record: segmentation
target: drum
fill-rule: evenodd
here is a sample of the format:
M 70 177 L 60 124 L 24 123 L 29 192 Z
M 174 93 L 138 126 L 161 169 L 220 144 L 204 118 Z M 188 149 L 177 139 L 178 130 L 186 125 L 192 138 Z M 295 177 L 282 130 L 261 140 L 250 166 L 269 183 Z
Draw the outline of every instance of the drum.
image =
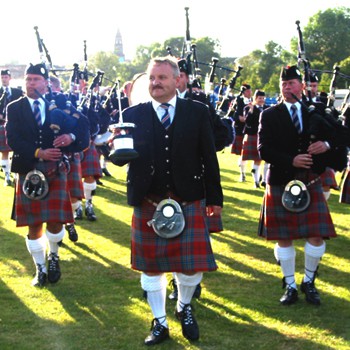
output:
M 131 88 L 130 89 L 129 100 L 129 104 L 130 106 L 145 102 L 149 102 L 151 99 L 151 97 L 149 93 L 149 81 L 147 73 L 142 73 L 136 74 L 132 82 Z
M 112 135 L 112 132 L 108 131 L 102 134 L 98 134 L 95 139 L 94 142 L 96 146 L 102 146 L 107 144 L 108 140 Z

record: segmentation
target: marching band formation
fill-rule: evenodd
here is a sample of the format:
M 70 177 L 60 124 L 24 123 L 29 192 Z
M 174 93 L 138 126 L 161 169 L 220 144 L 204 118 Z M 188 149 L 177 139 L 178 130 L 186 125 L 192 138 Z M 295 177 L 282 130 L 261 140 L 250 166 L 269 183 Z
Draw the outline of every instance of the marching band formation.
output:
M 243 67 L 239 66 L 229 85 L 224 78 L 210 94 L 205 92 L 199 79 L 194 72 L 198 69 L 195 45 L 191 45 L 188 29 L 185 44 L 187 55 L 177 59 L 171 55 L 152 59 L 147 72 L 120 87 L 119 79 L 102 97 L 100 91 L 104 73 L 99 71 L 87 86 L 90 74 L 75 63 L 71 78 L 71 89 L 65 93 L 48 60 L 26 66 L 24 91 L 10 86 L 11 72 L 7 69 L 1 71 L 0 106 L 0 135 L 1 169 L 4 173 L 5 187 L 13 184 L 11 173 L 16 174 L 13 218 L 18 226 L 28 226 L 27 248 L 34 261 L 36 273 L 31 285 L 39 287 L 58 282 L 61 276 L 59 250 L 66 231 L 72 243 L 79 241 L 75 223 L 84 217 L 91 221 L 97 221 L 93 203 L 95 192 L 102 176 L 111 176 L 106 165 L 110 162 L 118 166 L 128 164 L 127 185 L 127 203 L 134 207 L 132 226 L 132 268 L 141 272 L 141 285 L 154 317 L 151 332 L 145 340 L 146 345 L 158 344 L 170 337 L 165 309 L 166 273 L 172 273 L 174 290 L 169 298 L 176 301 L 175 315 L 181 323 L 184 337 L 190 340 L 199 339 L 199 329 L 190 300 L 200 296 L 203 272 L 217 270 L 209 233 L 222 231 L 221 211 L 223 206 L 223 194 L 220 182 L 220 172 L 216 153 L 228 147 L 239 158 L 240 182 L 246 181 L 247 162 L 251 161 L 254 188 L 265 187 L 257 235 L 276 242 L 274 254 L 282 272 L 284 293 L 280 300 L 281 305 L 292 305 L 299 299 L 295 273 L 295 258 L 294 239 L 305 239 L 305 275 L 299 287 L 309 304 L 320 305 L 321 299 L 315 285 L 319 263 L 326 250 L 325 240 L 337 236 L 327 204 L 331 188 L 340 190 L 340 202 L 350 204 L 350 174 L 347 159 L 349 145 L 350 91 L 339 111 L 332 104 L 332 91 L 323 101 L 318 92 L 318 78 L 306 59 L 301 34 L 299 38 L 300 53 L 297 64 L 283 67 L 280 76 L 280 96 L 275 105 L 267 105 L 265 91 L 242 82 L 238 94 L 234 94 L 236 81 Z M 133 100 L 130 95 L 134 84 L 138 78 L 147 80 L 142 89 L 143 100 Z M 213 59 L 207 81 L 212 85 L 218 60 Z M 343 183 L 338 185 L 335 178 L 336 171 L 343 172 Z M 41 55 L 46 50 L 35 26 Z M 333 89 L 339 69 L 334 69 Z M 304 74 L 299 71 L 303 64 Z

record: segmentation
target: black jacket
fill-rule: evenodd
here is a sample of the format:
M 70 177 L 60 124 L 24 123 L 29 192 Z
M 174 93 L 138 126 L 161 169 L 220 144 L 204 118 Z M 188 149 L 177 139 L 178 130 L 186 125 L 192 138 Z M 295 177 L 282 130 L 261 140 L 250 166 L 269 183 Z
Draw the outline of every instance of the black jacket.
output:
M 173 142 L 171 149 L 172 180 L 176 188 L 176 192 L 183 201 L 193 201 L 205 198 L 207 205 L 223 206 L 223 195 L 220 180 L 220 172 L 210 122 L 208 108 L 201 103 L 187 99 L 177 98 L 173 129 Z M 124 111 L 123 121 L 132 123 L 136 125 L 133 135 L 135 150 L 139 153 L 139 157 L 130 161 L 127 178 L 127 188 L 128 204 L 135 206 L 140 205 L 143 199 L 149 192 L 152 181 L 152 177 L 155 171 L 154 166 L 156 149 L 155 148 L 155 138 L 159 135 L 155 135 L 154 121 L 158 122 L 152 103 L 149 102 L 130 107 Z M 116 165 L 124 165 L 127 161 L 120 161 Z

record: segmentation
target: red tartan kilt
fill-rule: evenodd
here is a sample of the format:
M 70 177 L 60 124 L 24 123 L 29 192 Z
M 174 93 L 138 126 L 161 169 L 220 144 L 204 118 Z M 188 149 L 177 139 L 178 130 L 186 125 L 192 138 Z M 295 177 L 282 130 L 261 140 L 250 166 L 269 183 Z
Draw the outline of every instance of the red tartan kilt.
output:
M 231 151 L 232 154 L 241 155 L 243 139 L 243 135 L 236 135 L 233 144 L 232 142 Z
M 246 134 L 243 139 L 242 150 L 241 154 L 242 156 L 242 160 L 250 160 L 257 161 L 261 160 L 257 148 L 257 135 L 248 135 Z
M 83 156 L 81 162 L 82 177 L 85 178 L 89 176 L 93 176 L 96 180 L 97 179 L 102 177 L 102 170 L 100 165 L 99 156 L 99 155 L 94 144 L 92 143 L 91 142 L 89 148 L 85 151 L 83 152 Z
M 61 223 L 74 222 L 70 198 L 67 188 L 67 175 L 64 173 L 59 173 L 54 177 L 53 177 L 48 180 L 49 186 L 49 193 L 43 200 L 32 200 L 26 197 L 23 193 L 22 188 L 25 177 L 25 175 L 18 175 L 19 180 L 16 183 L 16 223 L 17 227 L 22 226 L 32 226 L 47 222 L 56 223 Z
M 5 126 L 4 125 L 0 125 L 0 152 L 10 152 L 11 150 L 12 149 L 8 146 L 7 141 L 5 130 Z
M 271 186 L 267 185 L 260 214 L 259 231 L 259 235 L 264 237 L 268 240 L 292 240 L 313 237 L 321 237 L 323 238 L 336 237 L 336 233 L 334 227 L 327 203 L 324 197 L 321 181 L 318 181 L 308 187 L 311 200 L 310 206 L 303 212 L 299 213 L 293 213 L 286 210 L 282 205 L 281 199 L 283 194 L 284 186 Z M 304 181 L 306 184 L 308 181 Z
M 327 167 L 325 171 L 320 175 L 322 184 L 324 186 L 328 186 L 334 189 L 338 187 L 336 180 L 335 173 L 335 171 L 331 168 Z
M 141 206 L 135 207 L 132 219 L 131 261 L 132 269 L 148 272 L 182 272 L 187 273 L 203 271 L 212 271 L 218 269 L 215 260 L 210 241 L 209 233 L 205 217 L 205 206 L 204 201 L 191 202 L 183 207 L 186 225 L 182 234 L 169 240 L 158 236 L 154 231 L 152 227 L 148 226 L 147 222 L 152 219 L 155 210 L 155 206 L 144 200 Z
M 346 171 L 346 175 L 341 188 L 340 201 L 340 203 L 350 204 L 350 174 L 349 167 Z
M 70 196 L 75 198 L 80 199 L 84 198 L 84 192 L 82 178 L 80 155 L 79 153 L 75 153 L 70 161 L 70 171 L 67 175 L 68 187 L 70 195 Z
M 208 228 L 210 233 L 219 232 L 223 231 L 223 225 L 221 215 L 217 216 L 218 215 L 214 215 L 210 216 L 206 216 Z

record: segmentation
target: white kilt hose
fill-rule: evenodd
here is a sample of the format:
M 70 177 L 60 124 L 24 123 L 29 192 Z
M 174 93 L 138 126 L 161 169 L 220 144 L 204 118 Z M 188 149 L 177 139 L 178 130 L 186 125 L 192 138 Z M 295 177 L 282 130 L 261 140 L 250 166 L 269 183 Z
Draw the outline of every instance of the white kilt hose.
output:
M 16 187 L 16 194 L 15 198 L 16 204 L 15 218 L 17 227 L 22 226 L 32 226 L 47 222 L 56 223 L 74 222 L 69 192 L 67 186 L 67 174 L 63 172 L 57 172 L 56 175 L 47 179 L 49 186 L 49 192 L 47 196 L 40 200 L 33 200 L 26 197 L 23 192 L 22 187 L 26 175 L 20 174 L 17 176 Z
M 154 232 L 153 228 L 147 225 L 147 222 L 152 219 L 155 209 L 154 205 L 145 200 L 140 207 L 135 207 L 132 219 L 132 231 L 131 256 L 132 268 L 138 270 L 146 272 L 177 272 L 190 273 L 204 271 L 212 271 L 218 269 L 215 260 L 210 241 L 209 231 L 205 217 L 205 206 L 204 201 L 197 201 L 189 203 L 182 208 L 185 218 L 185 228 L 182 234 L 176 237 L 168 239 L 160 237 Z

